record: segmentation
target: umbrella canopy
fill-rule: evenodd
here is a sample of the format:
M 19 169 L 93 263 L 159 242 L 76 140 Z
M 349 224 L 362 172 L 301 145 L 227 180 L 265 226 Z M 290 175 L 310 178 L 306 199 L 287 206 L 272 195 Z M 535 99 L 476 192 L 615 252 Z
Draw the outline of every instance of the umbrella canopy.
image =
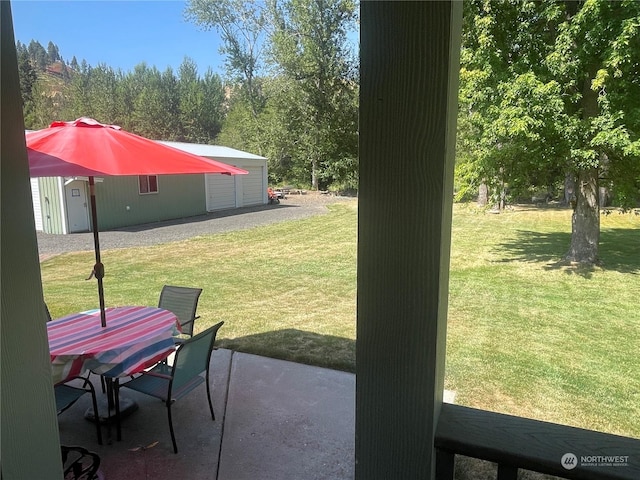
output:
M 247 174 L 245 170 L 179 150 L 122 130 L 119 126 L 102 124 L 90 118 L 80 118 L 72 122 L 54 122 L 47 128 L 26 134 L 30 173 L 30 177 L 71 176 L 154 175 L 171 174 L 200 174 L 204 173 Z
M 245 170 L 179 150 L 122 130 L 119 126 L 102 124 L 91 118 L 82 117 L 72 122 L 55 121 L 48 128 L 26 133 L 26 143 L 31 177 L 82 176 L 88 177 L 90 189 L 90 200 L 96 263 L 91 274 L 97 278 L 102 327 L 106 326 L 105 305 L 103 287 L 104 267 L 100 259 L 100 253 L 94 176 L 154 175 L 175 174 L 193 174 L 216 173 L 233 175 L 240 174 L 248 174 Z

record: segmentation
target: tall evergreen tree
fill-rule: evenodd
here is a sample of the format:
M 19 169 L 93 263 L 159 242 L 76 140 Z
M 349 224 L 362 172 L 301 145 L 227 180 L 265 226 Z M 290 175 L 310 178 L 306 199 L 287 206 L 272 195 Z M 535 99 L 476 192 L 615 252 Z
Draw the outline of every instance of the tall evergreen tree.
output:
M 37 41 L 31 40 L 28 47 L 28 52 L 31 60 L 34 67 L 42 71 L 45 69 L 48 63 L 48 56 L 47 52 L 41 44 Z
M 209 69 L 202 80 L 198 74 L 197 67 L 194 61 L 187 57 L 180 66 L 178 75 L 179 115 L 179 140 L 198 143 L 211 143 L 220 131 L 222 120 L 222 111 L 224 100 L 224 92 L 220 78 Z
M 33 89 L 33 98 L 32 102 L 33 108 L 29 111 L 25 117 L 25 127 L 33 130 L 41 129 L 49 126 L 52 121 L 59 118 L 59 111 L 61 98 L 56 99 L 44 77 L 40 75 L 34 84 Z
M 91 78 L 93 69 L 84 59 L 76 70 L 70 82 L 65 90 L 66 101 L 63 110 L 62 118 L 72 120 L 79 117 L 92 115 L 93 108 L 91 104 Z M 100 121 L 100 117 L 96 119 Z
M 53 42 L 49 41 L 47 49 L 47 53 L 48 63 L 50 64 L 59 61 L 61 61 L 60 53 L 58 48 Z
M 178 73 L 179 109 L 179 114 L 181 130 L 179 140 L 184 141 L 197 141 L 203 137 L 199 120 L 201 114 L 204 95 L 200 87 L 196 63 L 191 59 L 185 58 L 180 66 Z
M 226 99 L 225 96 L 225 89 L 222 80 L 218 74 L 216 74 L 209 68 L 205 74 L 204 78 L 199 83 L 202 90 L 202 111 L 200 117 L 200 124 L 203 136 L 202 140 L 207 143 L 212 143 L 218 135 L 221 130 L 224 119 Z
M 25 46 L 20 44 L 17 49 L 17 57 L 20 85 L 21 97 L 23 102 L 24 116 L 28 118 L 33 110 L 33 91 L 34 85 L 37 79 L 37 74 L 30 61 L 28 52 Z
M 132 122 L 134 133 L 153 139 L 174 140 L 178 138 L 178 97 L 177 81 L 172 69 L 168 68 L 162 73 L 155 67 L 148 68 L 144 63 L 136 67 L 132 84 L 136 91 L 133 102 Z

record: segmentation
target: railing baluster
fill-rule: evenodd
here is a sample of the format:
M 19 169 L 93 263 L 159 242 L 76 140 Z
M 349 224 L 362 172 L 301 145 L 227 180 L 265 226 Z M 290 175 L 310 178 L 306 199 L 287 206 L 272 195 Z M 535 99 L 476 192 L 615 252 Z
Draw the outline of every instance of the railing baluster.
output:
M 436 449 L 436 480 L 454 480 L 455 454 L 451 453 L 438 449 Z
M 517 480 L 518 472 L 518 468 L 508 465 L 502 464 L 498 464 L 497 480 Z

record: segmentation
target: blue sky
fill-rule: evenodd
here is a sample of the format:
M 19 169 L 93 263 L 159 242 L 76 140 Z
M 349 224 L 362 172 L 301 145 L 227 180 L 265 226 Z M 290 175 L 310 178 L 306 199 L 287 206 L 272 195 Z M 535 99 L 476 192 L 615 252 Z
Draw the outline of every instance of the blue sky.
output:
M 198 72 L 202 77 L 209 67 L 216 73 L 224 74 L 223 57 L 218 53 L 220 38 L 215 30 L 204 31 L 201 27 L 185 20 L 183 13 L 187 2 L 176 0 L 152 1 L 131 0 L 127 1 L 51 0 L 47 1 L 13 0 L 11 4 L 15 39 L 27 45 L 32 39 L 40 42 L 46 50 L 49 40 L 57 45 L 61 56 L 68 62 L 75 56 L 79 63 L 84 59 L 93 67 L 103 62 L 112 68 L 130 72 L 138 64 L 144 62 L 163 71 L 169 66 L 177 71 L 185 56 L 192 58 L 198 66 Z

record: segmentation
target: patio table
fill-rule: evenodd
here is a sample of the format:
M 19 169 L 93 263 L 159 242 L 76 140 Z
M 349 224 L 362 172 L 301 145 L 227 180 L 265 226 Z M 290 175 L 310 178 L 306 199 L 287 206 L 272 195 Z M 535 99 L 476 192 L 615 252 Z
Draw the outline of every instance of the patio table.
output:
M 72 314 L 47 323 L 53 382 L 57 383 L 82 374 L 89 370 L 97 374 L 105 375 L 112 378 L 131 375 L 139 372 L 165 358 L 176 348 L 172 336 L 181 330 L 177 317 L 170 311 L 154 307 L 137 306 L 106 308 L 106 327 L 101 326 L 99 309 Z
M 106 308 L 106 327 L 101 326 L 100 310 L 92 310 L 73 314 L 48 322 L 47 327 L 52 368 L 52 375 L 54 384 L 82 374 L 88 371 L 104 376 L 107 383 L 107 401 L 103 408 L 108 413 L 103 418 L 90 407 L 84 417 L 97 422 L 110 422 L 112 411 L 115 407 L 115 418 L 117 425 L 117 441 L 121 438 L 120 417 L 132 412 L 138 407 L 131 399 L 122 399 L 124 408 L 120 409 L 121 399 L 116 394 L 119 377 L 130 376 L 156 364 L 176 350 L 173 336 L 182 332 L 179 321 L 174 313 L 161 308 L 140 306 Z

